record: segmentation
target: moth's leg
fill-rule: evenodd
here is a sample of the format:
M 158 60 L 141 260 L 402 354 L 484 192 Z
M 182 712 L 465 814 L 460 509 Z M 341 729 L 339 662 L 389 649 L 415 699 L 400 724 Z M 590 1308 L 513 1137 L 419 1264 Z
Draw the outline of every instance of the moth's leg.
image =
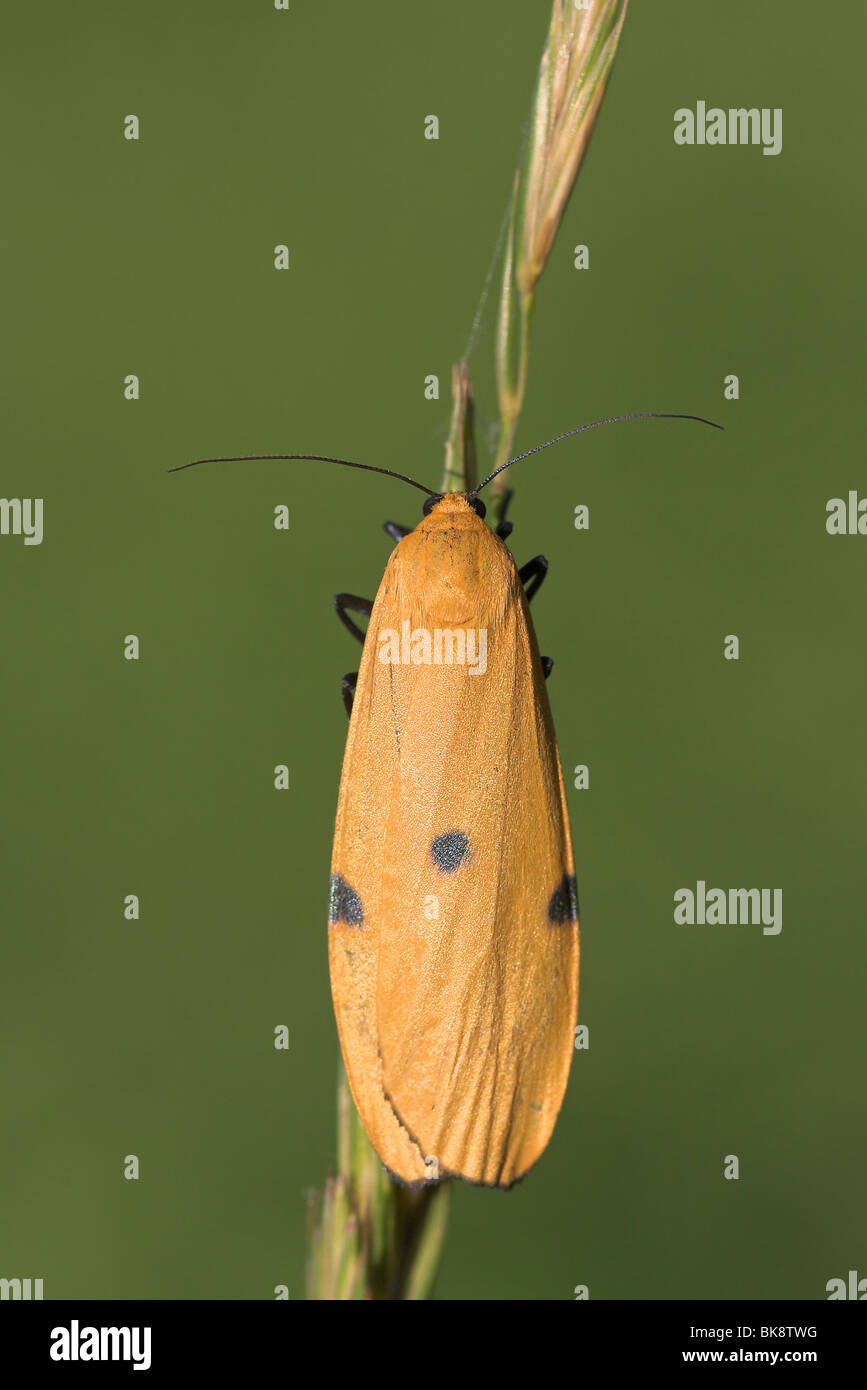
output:
M 507 489 L 502 495 L 497 513 L 497 523 L 494 529 L 495 533 L 500 539 L 505 540 L 511 533 L 513 529 L 513 522 L 506 520 L 506 513 L 513 496 L 513 490 Z
M 354 636 L 363 644 L 365 637 L 365 632 L 354 623 L 348 615 L 348 611 L 363 614 L 369 617 L 373 606 L 373 601 L 350 594 L 344 593 L 337 593 L 333 597 L 334 606 L 341 621 Z
M 547 559 L 542 555 L 538 555 L 523 565 L 519 570 L 519 578 L 526 587 L 525 591 L 528 602 L 540 588 L 545 578 L 549 568 Z M 541 656 L 541 662 L 544 678 L 547 682 L 554 664 L 553 659 L 547 656 Z
M 542 555 L 538 555 L 523 565 L 518 571 L 520 580 L 525 587 L 527 601 L 531 600 L 540 587 L 548 571 L 548 560 Z
M 387 521 L 383 523 L 383 528 L 390 537 L 398 542 L 411 533 L 413 528 L 409 527 L 405 527 L 392 521 Z
M 348 716 L 351 716 L 355 690 L 358 678 L 358 671 L 343 675 L 341 684 L 343 701 Z

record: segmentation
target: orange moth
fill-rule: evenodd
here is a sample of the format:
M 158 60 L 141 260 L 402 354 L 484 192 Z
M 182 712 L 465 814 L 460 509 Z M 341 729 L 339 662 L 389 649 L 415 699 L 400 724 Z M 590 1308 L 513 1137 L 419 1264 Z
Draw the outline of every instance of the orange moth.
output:
M 565 796 L 544 673 L 521 576 L 503 540 L 485 523 L 474 497 L 451 492 L 434 501 L 418 526 L 400 540 L 390 558 L 370 615 L 355 689 L 338 803 L 331 880 L 329 952 L 333 999 L 349 1085 L 367 1132 L 385 1167 L 407 1184 L 452 1175 L 506 1188 L 524 1174 L 547 1145 L 565 1091 L 577 1014 L 579 950 L 577 898 Z
M 350 722 L 339 793 L 332 861 L 328 932 L 331 986 L 344 1063 L 355 1104 L 378 1156 L 394 1177 L 411 1186 L 454 1176 L 508 1189 L 544 1152 L 565 1094 L 577 1014 L 579 962 L 578 899 L 563 780 L 545 682 L 551 663 L 540 656 L 528 605 L 548 567 L 540 555 L 519 570 L 506 546 L 505 493 L 495 529 L 488 526 L 478 493 L 496 474 L 468 493 L 437 493 L 392 470 L 314 455 L 262 455 L 243 458 L 311 458 L 393 475 L 429 494 L 422 519 L 413 530 L 385 523 L 396 543 L 373 603 L 342 592 L 334 597 L 338 615 L 364 646 L 359 671 L 342 680 Z M 350 612 L 369 614 L 366 632 L 355 625 Z M 558 436 L 552 443 L 609 421 L 598 421 Z

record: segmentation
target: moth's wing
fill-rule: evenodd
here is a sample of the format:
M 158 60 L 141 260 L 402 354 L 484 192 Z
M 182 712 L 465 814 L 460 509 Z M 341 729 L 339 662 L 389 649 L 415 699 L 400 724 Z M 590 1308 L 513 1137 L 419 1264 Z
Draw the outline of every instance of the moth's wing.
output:
M 353 1098 L 366 1130 L 383 1163 L 405 1183 L 420 1183 L 432 1177 L 421 1151 L 396 1116 L 384 1093 L 375 1008 L 377 958 L 382 916 L 380 903 L 387 814 L 397 770 L 398 746 L 392 715 L 388 669 L 376 662 L 375 635 L 389 608 L 384 583 L 373 609 L 359 671 L 343 764 L 334 839 L 329 917 L 329 958 L 332 993 L 345 1068 Z
M 574 870 L 562 778 L 538 651 L 524 596 L 517 583 L 502 618 L 488 634 L 488 671 L 474 677 L 466 667 L 392 667 L 393 716 L 402 747 L 381 832 L 383 844 L 375 1015 L 384 1089 L 394 1112 L 430 1163 L 473 1181 L 508 1186 L 523 1174 L 545 1148 L 561 1104 L 574 1044 L 578 978 L 578 933 Z

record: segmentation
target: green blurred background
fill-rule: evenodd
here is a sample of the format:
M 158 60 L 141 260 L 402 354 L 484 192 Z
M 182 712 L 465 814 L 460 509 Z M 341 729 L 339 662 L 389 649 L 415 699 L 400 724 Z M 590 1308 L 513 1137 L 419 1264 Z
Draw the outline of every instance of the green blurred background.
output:
M 462 352 L 490 262 L 526 123 L 549 3 L 301 4 L 51 2 L 8 12 L 3 85 L 4 495 L 45 497 L 44 544 L 2 536 L 5 794 L 0 1276 L 43 1277 L 46 1297 L 270 1298 L 277 1283 L 304 1297 L 305 1197 L 334 1164 L 337 1045 L 327 975 L 325 905 L 333 817 L 346 725 L 338 684 L 359 653 L 330 610 L 335 589 L 374 595 L 390 547 L 381 520 L 415 521 L 420 498 L 399 483 L 313 464 L 224 465 L 168 477 L 169 466 L 203 454 L 277 450 L 337 453 L 440 481 L 452 361 Z M 584 925 L 581 1020 L 590 1026 L 549 1151 L 511 1194 L 457 1187 L 439 1293 L 461 1299 L 562 1299 L 586 1283 L 592 1298 L 824 1298 L 827 1280 L 867 1266 L 865 1055 L 864 539 L 825 534 L 825 501 L 866 485 L 859 353 L 863 315 L 862 59 L 867 21 L 850 8 L 844 32 L 808 0 L 633 4 L 599 124 L 540 292 L 520 449 L 597 416 L 634 409 L 694 411 L 723 420 L 727 433 L 654 421 L 593 432 L 515 468 L 515 558 L 547 553 L 552 572 L 533 609 L 541 648 L 557 660 L 550 689 L 564 769 L 589 764 L 590 790 L 569 791 Z M 696 103 L 784 108 L 783 149 L 675 147 L 673 111 Z M 702 878 L 710 885 L 783 888 L 783 929 L 675 926 L 672 893 Z M 484 440 L 493 421 L 490 306 L 473 360 Z M 741 637 L 741 661 L 722 660 L 725 634 Z M 590 271 L 572 269 L 575 243 L 590 245 Z M 723 376 L 740 376 L 741 400 L 723 401 Z M 575 504 L 590 505 L 590 532 L 573 529 Z M 272 789 L 276 763 L 290 766 L 290 791 Z M 275 244 L 290 245 L 290 271 L 273 269 Z M 273 530 L 273 507 L 290 506 L 290 531 Z M 723 1180 L 723 1158 L 740 1156 L 740 1181 Z M 123 919 L 128 893 L 141 895 L 141 920 Z M 426 374 L 440 375 L 441 400 L 424 400 Z M 142 121 L 137 144 L 122 138 L 127 113 Z M 439 142 L 422 138 L 426 114 L 440 116 Z M 141 1181 L 122 1178 L 128 1153 L 140 1156 Z M 141 639 L 139 662 L 122 658 L 127 633 Z M 140 376 L 141 400 L 124 400 L 126 374 Z M 289 1052 L 272 1047 L 277 1024 L 290 1027 Z

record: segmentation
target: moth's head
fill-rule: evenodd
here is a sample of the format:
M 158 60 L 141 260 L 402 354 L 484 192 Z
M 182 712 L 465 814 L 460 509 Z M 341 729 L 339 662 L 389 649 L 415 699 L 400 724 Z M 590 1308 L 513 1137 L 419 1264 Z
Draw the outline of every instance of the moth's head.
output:
M 395 549 L 390 563 L 400 593 L 413 598 L 413 619 L 419 625 L 430 619 L 433 626 L 456 625 L 484 627 L 497 619 L 510 591 L 515 566 L 484 520 L 485 506 L 475 496 L 460 491 L 429 497 L 424 506 L 424 516 L 413 531 L 403 538 Z
M 485 505 L 475 494 L 455 491 L 429 496 L 425 501 L 422 509 L 424 518 L 434 516 L 439 523 L 455 524 L 472 516 L 484 520 L 486 513 Z

